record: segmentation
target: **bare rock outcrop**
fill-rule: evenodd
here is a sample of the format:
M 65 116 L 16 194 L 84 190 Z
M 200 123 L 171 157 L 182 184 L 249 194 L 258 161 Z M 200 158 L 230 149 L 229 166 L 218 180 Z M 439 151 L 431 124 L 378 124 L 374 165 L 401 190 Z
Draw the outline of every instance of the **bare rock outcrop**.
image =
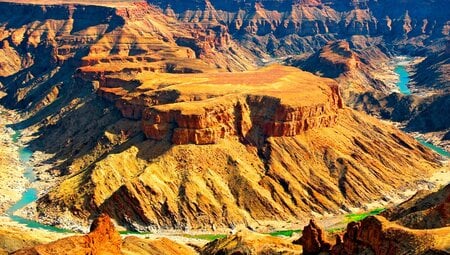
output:
M 303 254 L 307 255 L 311 255 L 330 252 L 332 247 L 332 243 L 328 241 L 324 231 L 314 220 L 310 220 L 309 224 L 304 228 L 302 233 L 302 237 L 293 243 L 296 244 L 302 245 Z
M 381 37 L 385 40 L 406 48 L 411 47 L 422 47 L 417 42 L 418 38 L 429 37 L 442 38 L 448 35 L 448 18 L 444 10 L 447 2 L 425 1 L 418 2 L 412 1 L 393 2 L 385 1 L 282 1 L 256 1 L 228 0 L 224 2 L 216 0 L 206 1 L 197 1 L 190 4 L 183 3 L 173 0 L 168 1 L 150 0 L 149 2 L 162 8 L 168 14 L 193 26 L 200 26 L 204 28 L 214 27 L 218 24 L 226 24 L 231 36 L 237 39 L 248 48 L 263 56 L 271 55 L 280 56 L 302 52 L 310 52 L 321 47 L 329 40 L 342 39 L 348 39 L 354 36 Z
M 450 185 L 447 185 L 437 192 L 425 191 L 419 191 L 411 198 L 397 206 L 388 209 L 381 214 L 388 219 L 396 222 L 404 226 L 415 229 L 428 229 L 435 228 L 450 227 Z
M 370 216 L 362 221 L 349 224 L 343 238 L 343 243 L 335 245 L 332 250 L 331 254 L 335 255 L 358 254 L 390 255 L 393 254 L 446 254 L 450 248 L 450 227 L 428 230 L 415 230 L 409 229 L 391 222 L 380 216 Z
M 112 85 L 114 79 L 105 78 L 105 82 L 101 82 L 98 91 L 100 95 L 114 102 L 124 117 L 142 121 L 142 128 L 145 135 L 149 138 L 157 140 L 168 140 L 175 144 L 213 144 L 226 137 L 236 136 L 251 143 L 256 144 L 259 138 L 291 136 L 298 135 L 310 129 L 333 126 L 336 122 L 337 110 L 343 107 L 338 85 L 330 80 L 325 82 L 317 82 L 317 86 L 308 83 L 314 76 L 291 68 L 275 65 L 255 72 L 249 72 L 237 75 L 245 82 L 255 78 L 251 83 L 243 84 L 243 88 L 233 88 L 223 85 L 228 83 L 240 85 L 234 74 L 200 74 L 195 76 L 202 81 L 198 83 L 199 90 L 189 90 L 194 84 L 166 86 L 162 89 L 151 88 L 138 84 L 133 85 L 134 81 L 117 81 L 122 87 Z M 171 81 L 174 77 L 155 75 L 160 79 L 152 87 Z M 268 79 L 256 80 L 257 76 L 269 76 L 272 72 L 281 74 Z M 300 95 L 305 90 L 315 91 L 311 97 Z M 268 82 L 279 83 L 276 89 Z M 283 83 L 283 79 L 289 80 L 291 83 Z M 188 80 L 191 76 L 179 77 Z M 123 88 L 129 86 L 129 91 Z M 225 87 L 222 92 L 220 87 Z M 151 76 L 147 75 L 146 80 Z
M 50 254 L 60 254 L 77 255 L 79 254 L 117 255 L 121 254 L 122 239 L 110 219 L 107 215 L 101 215 L 91 224 L 91 231 L 89 234 L 82 236 L 75 236 L 62 239 L 56 241 L 48 244 L 37 245 L 36 247 L 22 249 L 12 253 L 16 255 L 39 254 L 43 255 Z

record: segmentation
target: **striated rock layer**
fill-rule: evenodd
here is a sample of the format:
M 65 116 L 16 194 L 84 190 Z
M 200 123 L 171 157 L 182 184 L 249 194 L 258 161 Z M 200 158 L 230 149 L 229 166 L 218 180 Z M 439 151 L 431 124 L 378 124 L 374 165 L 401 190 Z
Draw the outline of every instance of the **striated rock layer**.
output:
M 437 156 L 414 140 L 392 127 L 344 107 L 336 82 L 290 68 L 275 65 L 258 71 L 226 74 L 226 71 L 251 69 L 256 61 L 251 53 L 231 40 L 232 28 L 222 23 L 196 27 L 186 23 L 169 10 L 166 15 L 153 6 L 141 2 L 112 6 L 89 6 L 81 4 L 57 5 L 33 5 L 10 3 L 0 3 L 1 54 L 9 59 L 0 63 L 4 68 L 0 81 L 8 95 L 1 101 L 10 107 L 26 111 L 31 118 L 15 126 L 21 128 L 34 126 L 36 140 L 30 141 L 30 147 L 53 155 L 49 162 L 56 162 L 56 167 L 38 177 L 55 185 L 38 202 L 38 218 L 46 223 L 55 225 L 79 221 L 86 226 L 89 218 L 105 211 L 119 223 L 132 229 L 143 230 L 166 228 L 233 228 L 237 225 L 261 226 L 270 221 L 295 221 L 316 213 L 338 213 L 384 197 L 387 193 L 415 185 L 416 180 L 425 178 L 441 166 Z M 317 1 L 307 1 L 297 6 L 311 8 L 301 12 L 305 16 L 334 12 Z M 355 19 L 366 18 L 370 12 L 362 7 L 354 11 Z M 315 22 L 307 22 L 305 31 L 315 30 Z M 259 3 L 258 10 L 261 16 L 268 14 Z
M 39 211 L 54 225 L 61 210 L 69 209 L 75 218 L 84 219 L 97 212 L 105 211 L 121 224 L 133 229 L 146 230 L 165 228 L 232 228 L 238 225 L 257 227 L 271 221 L 294 221 L 316 213 L 337 213 L 383 197 L 390 192 L 413 185 L 415 180 L 426 177 L 439 167 L 438 157 L 414 140 L 392 127 L 366 116 L 343 107 L 337 84 L 333 80 L 321 78 L 294 68 L 276 65 L 256 71 L 233 74 L 165 74 L 143 73 L 128 81 L 107 76 L 99 82 L 98 94 L 114 102 L 124 117 L 134 124 L 117 126 L 121 131 L 109 129 L 96 145 L 97 160 L 78 169 L 73 164 L 72 173 L 38 202 Z
M 411 0 L 405 1 L 372 0 L 362 1 L 323 1 L 319 0 L 311 1 L 283 0 L 271 1 L 215 0 L 193 1 L 187 3 L 174 0 L 167 1 L 149 0 L 149 2 L 160 6 L 166 14 L 194 26 L 210 27 L 219 24 L 225 25 L 233 37 L 237 39 L 248 48 L 261 55 L 283 56 L 303 52 L 311 52 L 320 48 L 328 41 L 339 39 L 348 39 L 353 36 L 380 37 L 385 41 L 409 51 L 414 51 L 421 48 L 430 43 L 425 39 L 432 38 L 443 38 L 449 35 L 448 15 L 445 11 L 449 1 L 415 1 Z
M 4 2 L 0 3 L 0 12 L 4 14 L 0 19 L 0 81 L 8 95 L 1 101 L 8 106 L 26 110 L 34 115 L 40 112 L 45 117 L 56 108 L 67 105 L 76 93 L 80 93 L 74 83 L 73 76 L 76 72 L 83 72 L 87 75 L 102 75 L 106 73 L 137 74 L 143 71 L 186 73 L 245 70 L 254 68 L 256 60 L 249 52 L 232 41 L 226 31 L 210 29 L 195 29 L 164 15 L 160 10 L 144 2 L 125 2 L 108 6 L 93 6 L 86 2 L 61 4 L 49 2 L 40 4 Z

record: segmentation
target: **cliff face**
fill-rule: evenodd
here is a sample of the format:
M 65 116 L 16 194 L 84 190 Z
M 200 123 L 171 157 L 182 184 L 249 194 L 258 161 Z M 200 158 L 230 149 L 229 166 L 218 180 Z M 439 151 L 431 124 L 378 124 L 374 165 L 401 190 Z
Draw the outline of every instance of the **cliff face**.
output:
M 137 3 L 123 3 L 117 6 L 92 6 L 80 4 L 52 5 L 53 4 L 39 5 L 2 2 L 0 6 L 0 11 L 5 14 L 0 19 L 0 67 L 0 81 L 8 95 L 2 102 L 10 106 L 36 113 L 56 101 L 64 105 L 72 99 L 67 91 L 73 91 L 77 85 L 73 81 L 72 77 L 77 69 L 85 75 L 101 76 L 107 69 L 109 73 L 136 74 L 145 70 L 161 72 L 201 72 L 215 70 L 221 71 L 244 70 L 253 68 L 255 60 L 253 56 L 232 41 L 226 30 L 213 28 L 196 29 L 188 27 L 166 16 L 157 9 L 143 2 Z M 55 88 L 63 92 L 61 94 L 55 93 Z
M 249 72 L 241 74 L 193 75 L 180 76 L 145 74 L 139 76 L 153 81 L 151 86 L 146 85 L 145 80 L 141 86 L 136 80 L 130 81 L 106 77 L 98 89 L 98 94 L 109 100 L 113 101 L 124 117 L 142 122 L 142 129 L 147 138 L 158 140 L 168 140 L 175 144 L 212 144 L 225 137 L 236 136 L 253 144 L 259 143 L 260 138 L 288 136 L 294 136 L 310 129 L 321 127 L 329 127 L 336 123 L 337 111 L 343 107 L 341 96 L 337 85 L 330 80 L 325 82 L 317 82 L 317 86 L 311 86 L 308 82 L 314 79 L 312 75 L 289 68 L 275 65 L 255 72 Z M 294 93 L 306 89 L 314 91 L 311 95 L 318 95 L 315 102 L 303 95 L 297 95 L 296 99 L 286 97 L 282 94 Z M 191 83 L 181 84 L 190 79 L 200 81 L 195 84 Z M 279 92 L 274 91 L 271 83 L 277 83 Z M 162 84 L 170 83 L 177 80 L 177 84 L 162 87 Z M 121 88 L 129 84 L 129 92 Z M 270 79 L 258 78 L 271 75 Z M 319 94 L 318 89 L 323 90 L 323 95 Z M 226 86 L 233 83 L 234 87 Z M 244 83 L 253 79 L 251 83 Z M 280 73 L 278 77 L 273 74 Z
M 237 225 L 258 226 L 271 221 L 294 221 L 314 213 L 336 213 L 381 198 L 387 193 L 414 185 L 416 180 L 424 178 L 440 167 L 437 156 L 398 130 L 344 107 L 337 82 L 288 67 L 276 65 L 250 72 L 230 73 L 226 71 L 251 69 L 255 57 L 230 39 L 241 30 L 211 19 L 202 26 L 193 26 L 189 18 L 184 22 L 175 11 L 167 10 L 166 16 L 158 9 L 145 3 L 125 3 L 119 6 L 53 5 L 36 5 L 0 3 L 2 10 L 17 9 L 20 17 L 28 13 L 36 13 L 23 19 L 11 14 L 1 17 L 2 53 L 10 58 L 0 64 L 6 67 L 0 80 L 8 94 L 2 102 L 12 107 L 28 111 L 30 118 L 16 126 L 22 128 L 36 124 L 36 139 L 30 142 L 31 148 L 45 151 L 57 165 L 41 177 L 55 185 L 38 203 L 39 219 L 51 225 L 80 220 L 85 225 L 90 215 L 106 211 L 119 223 L 132 229 L 143 230 L 166 228 L 231 228 Z M 302 10 L 294 15 L 336 15 L 345 6 L 335 5 L 336 11 L 318 1 L 301 1 L 297 6 Z M 289 9 L 281 1 L 266 5 L 256 4 L 259 15 L 272 18 Z M 314 30 L 321 25 L 312 21 L 301 26 Z M 346 45 L 332 48 L 345 56 L 348 52 Z M 205 8 L 212 9 L 217 2 L 205 2 Z M 188 16 L 196 19 L 203 15 L 201 10 L 198 15 Z M 267 7 L 281 10 L 268 12 Z M 311 44 L 322 44 L 311 39 Z
M 80 171 L 73 165 L 72 172 L 78 174 L 65 177 L 61 184 L 39 200 L 39 209 L 52 223 L 61 208 L 70 208 L 74 217 L 83 219 L 93 212 L 106 211 L 121 224 L 133 229 L 146 230 L 165 228 L 225 228 L 241 225 L 255 227 L 272 220 L 281 221 L 298 219 L 314 212 L 334 212 L 380 198 L 395 188 L 405 187 L 421 176 L 426 176 L 439 166 L 434 155 L 416 142 L 395 129 L 344 107 L 337 85 L 333 80 L 318 77 L 291 67 L 275 65 L 257 71 L 240 73 L 176 74 L 158 74 L 145 72 L 128 81 L 111 75 L 98 82 L 97 94 L 112 101 L 131 125 L 121 124 L 107 130 L 94 150 L 99 157 L 92 165 L 84 164 Z
M 208 0 L 183 3 L 176 1 L 166 1 L 150 0 L 149 2 L 160 6 L 167 14 L 185 22 L 205 27 L 221 24 L 227 26 L 233 38 L 237 38 L 240 42 L 261 55 L 267 54 L 278 56 L 302 52 L 309 52 L 322 46 L 329 40 L 350 38 L 355 35 L 362 35 L 372 37 L 382 36 L 388 41 L 401 45 L 409 41 L 411 45 L 418 45 L 413 38 L 444 37 L 449 31 L 447 23 L 448 18 L 444 10 L 449 1 L 404 1 L 400 2 L 367 0 L 367 1 L 264 1 L 222 1 Z

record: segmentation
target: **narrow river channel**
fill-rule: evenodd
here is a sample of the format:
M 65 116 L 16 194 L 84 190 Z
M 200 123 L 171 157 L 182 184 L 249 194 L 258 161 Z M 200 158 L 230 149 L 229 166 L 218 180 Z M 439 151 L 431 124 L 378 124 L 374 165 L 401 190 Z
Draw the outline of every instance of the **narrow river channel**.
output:
M 407 69 L 407 67 L 410 63 L 411 61 L 409 58 L 405 57 L 399 57 L 395 67 L 394 72 L 399 76 L 399 80 L 396 84 L 400 92 L 401 93 L 405 95 L 411 95 L 411 91 L 409 87 L 410 79 L 410 74 Z M 444 157 L 449 158 L 450 158 L 450 153 L 444 149 L 426 141 L 425 139 L 419 137 L 415 139 L 423 145 L 431 149 Z
M 28 188 L 22 195 L 21 199 L 9 208 L 6 213 L 11 220 L 18 223 L 30 228 L 37 228 L 44 229 L 49 231 L 62 233 L 65 232 L 70 232 L 67 230 L 58 228 L 42 224 L 36 221 L 31 220 L 15 215 L 17 211 L 34 202 L 38 199 L 38 191 L 34 188 Z M 36 176 L 33 168 L 31 164 L 31 159 L 33 152 L 25 147 L 20 147 L 19 154 L 19 159 L 21 163 L 25 166 L 24 177 L 31 183 L 36 182 Z M 21 136 L 20 131 L 16 131 L 12 136 L 12 140 L 14 143 L 18 143 Z

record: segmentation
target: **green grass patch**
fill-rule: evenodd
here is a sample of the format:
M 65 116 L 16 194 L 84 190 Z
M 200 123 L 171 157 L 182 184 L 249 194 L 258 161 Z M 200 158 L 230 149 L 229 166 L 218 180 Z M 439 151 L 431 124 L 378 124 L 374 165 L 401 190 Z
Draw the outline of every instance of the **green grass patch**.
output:
M 200 234 L 196 235 L 188 234 L 183 234 L 182 236 L 187 238 L 200 239 L 204 240 L 213 241 L 219 239 L 221 239 L 227 237 L 227 235 L 225 234 Z
M 291 236 L 295 233 L 300 233 L 303 231 L 301 230 L 281 230 L 277 231 L 269 233 L 268 234 L 272 236 L 280 236 L 293 237 Z
M 371 211 L 362 213 L 357 213 L 349 214 L 345 216 L 346 220 L 345 220 L 347 223 L 352 222 L 357 222 L 362 220 L 366 218 L 367 217 L 380 214 L 382 212 L 386 209 L 384 208 L 378 208 Z
M 331 228 L 326 230 L 328 233 L 333 234 L 340 232 L 346 229 L 342 227 L 337 227 L 335 228 Z

